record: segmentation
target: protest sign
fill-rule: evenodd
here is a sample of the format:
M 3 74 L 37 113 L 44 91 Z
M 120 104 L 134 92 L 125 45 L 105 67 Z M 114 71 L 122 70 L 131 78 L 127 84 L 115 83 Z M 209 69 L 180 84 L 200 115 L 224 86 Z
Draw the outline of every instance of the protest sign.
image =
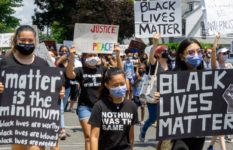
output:
M 45 67 L 38 68 L 36 67 L 32 68 L 26 67 L 8 67 L 2 69 L 0 73 L 1 81 L 4 83 L 5 89 L 0 98 L 0 144 L 22 144 L 27 145 L 50 146 L 55 146 L 57 142 L 60 125 L 60 111 L 59 107 L 57 103 L 59 98 L 59 92 L 63 83 L 63 73 L 59 68 Z
M 56 50 L 57 52 L 56 41 L 51 40 L 47 40 L 42 42 L 46 43 L 45 44 L 48 50 Z
M 128 49 L 129 45 L 119 45 L 120 47 L 120 56 L 124 56 L 125 54 L 125 50 Z
M 77 23 L 75 24 L 74 39 L 74 43 L 77 48 L 77 50 L 82 52 L 85 53 L 112 53 L 112 52 L 114 48 L 114 44 L 116 44 L 118 40 L 118 36 L 119 26 L 115 25 L 92 24 L 87 24 Z
M 233 15 L 232 17 L 233 11 L 233 0 L 202 0 L 202 3 L 204 28 L 206 35 L 214 35 L 218 32 L 220 32 L 222 34 L 226 34 L 233 33 Z
M 65 45 L 69 47 L 70 49 L 72 47 L 73 43 L 73 41 L 68 40 L 64 40 L 63 43 L 63 45 Z
M 176 139 L 201 136 L 222 135 L 233 134 L 233 83 L 232 78 L 233 70 L 229 69 L 229 70 L 200 71 L 196 72 L 181 71 L 179 72 L 170 72 L 159 75 L 158 85 L 160 94 L 159 108 L 157 112 L 158 113 L 157 138 L 158 140 L 171 139 Z
M 128 48 L 129 52 L 133 53 L 137 53 L 136 52 L 141 54 L 144 53 L 145 47 L 146 49 L 146 44 L 145 44 L 142 42 L 135 40 L 131 40 L 131 41 Z
M 181 36 L 182 34 L 182 23 L 181 4 L 180 0 L 157 0 L 155 1 L 145 0 L 143 1 L 135 1 L 134 5 L 135 27 L 135 36 L 139 38 L 148 38 L 153 37 L 154 32 L 155 33 L 160 33 L 162 37 L 172 37 Z
M 11 47 L 11 43 L 14 33 L 4 33 L 0 34 L 0 47 Z
M 36 47 L 34 54 L 35 52 L 35 55 L 43 59 L 48 62 L 49 66 L 55 67 L 53 66 L 55 66 L 54 62 L 53 62 L 51 57 L 49 53 L 48 54 L 48 50 L 46 46 L 45 47 L 45 43 L 40 43 L 38 47 L 37 49 Z

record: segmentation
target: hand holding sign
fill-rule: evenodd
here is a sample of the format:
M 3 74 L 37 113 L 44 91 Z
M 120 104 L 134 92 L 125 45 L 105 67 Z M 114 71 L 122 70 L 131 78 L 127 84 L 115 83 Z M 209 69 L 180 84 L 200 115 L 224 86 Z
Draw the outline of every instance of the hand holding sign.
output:
M 0 82 L 0 93 L 3 93 L 4 89 L 4 86 L 2 82 Z
M 63 85 L 59 93 L 60 99 L 63 99 L 65 95 L 65 87 Z
M 159 92 L 155 92 L 154 95 L 156 104 L 157 103 L 158 103 L 160 99 L 160 93 Z

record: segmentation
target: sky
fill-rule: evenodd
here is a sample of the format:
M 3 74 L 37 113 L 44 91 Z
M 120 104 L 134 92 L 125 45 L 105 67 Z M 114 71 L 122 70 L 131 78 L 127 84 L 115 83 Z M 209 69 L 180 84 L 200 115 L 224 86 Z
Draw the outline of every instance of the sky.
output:
M 23 6 L 21 7 L 15 8 L 16 12 L 15 12 L 14 16 L 20 19 L 21 19 L 20 24 L 23 25 L 32 25 L 32 21 L 31 16 L 35 15 L 34 14 L 34 7 L 35 9 L 34 1 L 32 0 L 23 0 Z

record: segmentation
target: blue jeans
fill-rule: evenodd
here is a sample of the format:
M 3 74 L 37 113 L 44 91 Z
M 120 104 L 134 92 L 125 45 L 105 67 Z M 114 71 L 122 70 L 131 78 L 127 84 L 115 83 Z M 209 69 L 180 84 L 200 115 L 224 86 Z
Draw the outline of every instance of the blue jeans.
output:
M 148 110 L 149 116 L 147 120 L 145 122 L 142 128 L 141 129 L 141 134 L 144 139 L 146 134 L 146 133 L 149 127 L 156 121 L 157 115 L 156 116 L 157 110 L 157 104 L 147 103 Z
M 61 99 L 60 106 L 60 126 L 61 128 L 65 128 L 65 124 L 64 115 L 65 108 L 68 101 L 69 96 L 70 92 L 70 89 L 72 88 L 69 88 L 65 89 L 65 95 L 63 99 L 62 101 Z

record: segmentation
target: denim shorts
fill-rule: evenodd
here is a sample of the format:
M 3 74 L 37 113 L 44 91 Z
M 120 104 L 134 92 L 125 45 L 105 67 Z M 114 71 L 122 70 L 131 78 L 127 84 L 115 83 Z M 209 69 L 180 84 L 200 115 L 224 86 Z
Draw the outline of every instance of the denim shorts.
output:
M 76 112 L 79 117 L 80 122 L 82 120 L 86 120 L 87 119 L 88 120 L 90 118 L 92 110 L 92 108 L 88 106 L 81 105 L 79 106 L 78 107 L 76 111 Z

